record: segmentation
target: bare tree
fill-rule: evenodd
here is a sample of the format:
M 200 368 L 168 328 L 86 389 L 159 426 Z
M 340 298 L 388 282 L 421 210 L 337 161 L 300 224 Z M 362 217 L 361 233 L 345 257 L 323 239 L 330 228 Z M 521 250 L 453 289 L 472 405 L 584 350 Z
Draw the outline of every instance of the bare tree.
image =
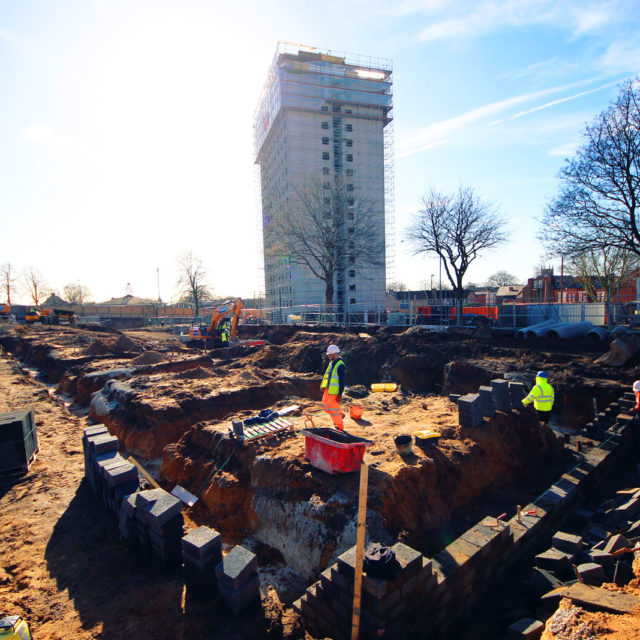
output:
M 195 317 L 198 318 L 199 314 L 199 310 L 203 302 L 212 297 L 207 282 L 207 273 L 203 263 L 200 259 L 193 255 L 192 251 L 186 251 L 177 258 L 177 262 L 179 267 L 179 274 L 177 285 L 179 293 L 184 300 L 193 303 L 195 307 Z
M 408 286 L 404 282 L 398 281 L 393 281 L 388 284 L 387 289 L 391 291 L 399 291 L 399 292 L 408 290 Z
M 63 293 L 67 301 L 71 304 L 77 305 L 82 307 L 85 303 L 91 301 L 91 292 L 87 287 L 79 283 L 72 283 L 68 284 L 63 287 Z
M 597 300 L 597 289 L 604 289 L 607 306 L 610 310 L 611 303 L 624 281 L 640 268 L 640 257 L 633 252 L 610 246 L 603 246 L 598 249 L 592 249 L 570 255 L 568 262 L 568 269 L 582 285 L 591 300 Z M 608 313 L 609 327 L 613 326 L 614 320 L 612 313 Z
M 488 286 L 505 286 L 514 285 L 518 283 L 518 278 L 505 270 L 501 270 L 496 272 L 489 277 L 486 282 Z
M 292 186 L 293 195 L 278 215 L 264 229 L 268 258 L 286 260 L 292 265 L 302 265 L 324 284 L 326 305 L 333 306 L 335 284 L 344 278 L 347 269 L 361 267 L 377 267 L 385 265 L 384 244 L 384 230 L 371 223 L 372 215 L 379 215 L 365 198 L 359 197 L 340 180 L 322 182 L 311 179 Z
M 24 270 L 22 277 L 23 286 L 27 294 L 35 306 L 39 306 L 41 298 L 45 298 L 50 293 L 50 288 L 47 281 L 42 273 L 37 268 L 30 266 Z
M 14 266 L 9 262 L 4 262 L 0 267 L 0 271 L 1 287 L 4 292 L 6 300 L 9 305 L 11 304 L 11 292 L 15 289 L 16 279 L 16 271 Z
M 604 247 L 614 247 L 640 255 L 640 137 L 640 79 L 623 83 L 616 101 L 587 127 L 584 134 L 585 142 L 572 159 L 568 159 L 560 174 L 560 194 L 546 207 L 541 235 L 550 252 L 567 256 L 591 249 L 599 250 Z
M 438 255 L 442 260 L 446 276 L 451 284 L 457 300 L 459 319 L 462 312 L 462 300 L 464 295 L 463 280 L 469 266 L 483 251 L 493 248 L 506 241 L 507 235 L 504 230 L 505 221 L 497 212 L 495 206 L 481 201 L 471 187 L 461 187 L 453 195 L 443 194 L 433 190 L 427 195 L 423 196 L 423 207 L 415 216 L 413 222 L 406 232 L 406 237 L 413 244 L 415 254 L 430 253 Z

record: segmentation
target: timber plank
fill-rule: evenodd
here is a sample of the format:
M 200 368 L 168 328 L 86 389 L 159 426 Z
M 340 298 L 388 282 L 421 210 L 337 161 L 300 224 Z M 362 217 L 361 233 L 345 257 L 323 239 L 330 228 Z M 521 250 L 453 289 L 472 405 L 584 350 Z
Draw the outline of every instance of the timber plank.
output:
M 611 591 L 603 588 L 590 586 L 582 583 L 577 583 L 567 587 L 561 587 L 550 592 L 541 597 L 544 599 L 554 597 L 566 597 L 579 604 L 588 606 L 616 613 L 627 613 L 637 608 L 640 604 L 640 598 L 629 594 Z

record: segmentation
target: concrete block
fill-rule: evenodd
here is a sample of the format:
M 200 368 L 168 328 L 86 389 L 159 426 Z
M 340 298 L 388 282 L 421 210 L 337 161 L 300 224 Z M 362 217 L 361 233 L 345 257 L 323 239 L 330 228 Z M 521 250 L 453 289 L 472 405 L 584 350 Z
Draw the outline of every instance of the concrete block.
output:
M 600 586 L 605 580 L 605 573 L 604 569 L 601 565 L 594 563 L 585 563 L 577 566 L 577 570 L 583 582 L 588 585 L 595 586 Z
M 588 554 L 589 560 L 593 563 L 598 564 L 603 567 L 607 567 L 611 566 L 615 563 L 615 559 L 613 555 L 602 550 L 598 549 L 592 549 Z
M 637 520 L 629 526 L 625 532 L 625 537 L 630 538 L 640 536 L 640 520 Z
M 183 503 L 178 498 L 167 492 L 165 490 L 150 506 L 148 510 L 148 519 L 151 526 L 151 522 L 157 527 L 162 525 L 171 520 L 182 512 Z
M 222 559 L 221 555 L 222 537 L 220 533 L 215 530 L 205 526 L 201 526 L 196 529 L 192 530 L 182 538 L 182 548 L 184 555 L 202 561 L 206 560 L 212 557 L 218 557 L 218 562 Z
M 124 483 L 133 481 L 137 482 L 139 481 L 138 470 L 133 464 L 126 462 L 124 464 L 105 469 L 105 477 L 107 484 L 111 487 L 115 487 Z
M 184 519 L 181 512 L 170 520 L 162 524 L 158 524 L 154 519 L 148 519 L 148 513 L 146 523 L 149 531 L 161 537 L 166 537 L 180 540 L 184 534 Z
M 524 583 L 525 590 L 535 598 L 538 598 L 552 590 L 561 587 L 564 583 L 549 571 L 536 567 L 534 567 Z
M 83 428 L 83 441 L 86 441 L 89 437 L 97 435 L 108 434 L 108 430 L 104 424 L 98 424 Z
M 604 551 L 608 553 L 613 553 L 613 552 L 623 548 L 632 546 L 629 541 L 626 537 L 620 534 L 617 534 L 610 537 L 607 543 L 604 548 Z
M 138 492 L 137 505 L 142 508 L 147 508 L 152 504 L 160 497 L 167 492 L 160 488 L 155 489 L 151 489 Z
M 542 635 L 545 626 L 541 621 L 526 617 L 519 620 L 508 627 L 508 640 L 538 640 Z
M 119 442 L 117 437 L 106 434 L 100 434 L 89 438 L 88 440 L 90 444 L 90 450 L 97 455 L 111 451 L 118 451 L 119 447 Z
M 215 570 L 219 585 L 224 587 L 228 590 L 239 590 L 244 583 L 248 580 L 249 576 L 257 571 L 257 558 L 255 554 L 240 545 L 236 545 L 223 560 L 217 565 Z
M 355 546 L 349 549 L 339 556 L 337 560 L 337 570 L 343 575 L 353 580 L 355 576 L 355 568 L 356 550 Z
M 395 552 L 396 558 L 402 567 L 403 575 L 406 577 L 410 577 L 416 575 L 422 567 L 422 561 L 423 557 L 420 552 L 402 543 L 398 542 L 390 548 Z
M 535 566 L 552 572 L 556 575 L 560 575 L 568 570 L 570 566 L 569 557 L 565 553 L 552 548 L 535 556 Z
M 613 580 L 617 586 L 622 587 L 629 583 L 635 576 L 632 569 L 631 565 L 626 562 L 622 561 L 617 561 L 615 567 L 614 575 Z
M 634 495 L 627 501 L 615 509 L 620 514 L 621 518 L 619 519 L 633 520 L 637 515 L 640 511 L 640 496 Z
M 566 553 L 573 555 L 579 554 L 583 547 L 583 537 L 563 532 L 557 532 L 552 538 L 552 546 L 557 549 Z

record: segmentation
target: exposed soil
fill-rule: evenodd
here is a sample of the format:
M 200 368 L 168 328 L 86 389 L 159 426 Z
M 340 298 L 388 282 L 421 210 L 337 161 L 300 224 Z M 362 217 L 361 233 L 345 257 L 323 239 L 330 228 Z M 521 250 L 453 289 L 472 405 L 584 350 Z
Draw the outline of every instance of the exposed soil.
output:
M 146 638 L 180 637 L 185 638 L 303 638 L 296 617 L 284 609 L 273 589 L 263 588 L 262 608 L 247 612 L 237 619 L 232 618 L 220 603 L 194 604 L 184 598 L 182 577 L 177 573 L 169 574 L 154 567 L 147 557 L 138 557 L 118 540 L 116 523 L 94 499 L 84 478 L 81 438 L 84 420 L 69 413 L 64 404 L 49 394 L 46 386 L 35 380 L 11 358 L 0 355 L 0 412 L 32 407 L 36 420 L 40 451 L 28 474 L 20 480 L 0 483 L 0 614 L 20 614 L 29 621 L 35 638 L 42 640 Z
M 320 412 L 320 381 L 326 344 L 339 343 L 348 369 L 349 388 L 342 406 L 359 405 L 365 410 L 360 420 L 344 419 L 348 432 L 373 441 L 364 459 L 371 465 L 367 535 L 386 544 L 400 539 L 430 556 L 482 516 L 510 512 L 539 493 L 568 462 L 552 430 L 540 428 L 532 414 L 523 410 L 497 416 L 478 430 L 458 426 L 456 409 L 446 394 L 473 392 L 497 376 L 532 384 L 537 369 L 546 369 L 556 390 L 555 422 L 568 431 L 578 429 L 593 416 L 593 398 L 601 408 L 621 395 L 640 372 L 634 363 L 622 370 L 591 364 L 605 345 L 587 342 L 545 343 L 544 347 L 510 340 L 482 340 L 429 335 L 420 330 L 328 332 L 290 327 L 243 327 L 244 337 L 263 337 L 270 343 L 262 347 L 237 345 L 204 353 L 185 349 L 170 333 L 138 331 L 124 333 L 66 327 L 15 327 L 0 337 L 0 345 L 40 372 L 62 397 L 75 402 L 72 412 L 106 424 L 128 452 L 138 455 L 152 469 L 161 463 L 159 479 L 171 489 L 177 482 L 201 498 L 188 515 L 189 525 L 209 524 L 222 532 L 226 545 L 241 542 L 255 548 L 261 564 L 263 608 L 240 620 L 228 620 L 221 604 L 198 607 L 184 601 L 181 577 L 158 572 L 118 542 L 116 525 L 93 500 L 82 478 L 81 429 L 86 420 L 71 413 L 9 357 L 0 357 L 0 411 L 34 406 L 42 450 L 27 479 L 1 492 L 0 608 L 29 617 L 38 638 L 76 638 L 161 637 L 171 627 L 177 637 L 292 637 L 300 633 L 290 609 L 285 608 L 316 575 L 354 541 L 358 474 L 330 475 L 313 468 L 304 458 L 304 413 L 313 414 L 316 426 L 329 426 L 330 418 Z M 228 435 L 231 417 L 246 418 L 265 408 L 280 408 L 292 403 L 301 408 L 292 418 L 296 432 L 242 446 Z M 437 446 L 416 447 L 409 456 L 399 456 L 392 437 L 427 427 L 442 433 Z M 384 381 L 398 382 L 396 394 L 370 394 L 359 386 Z

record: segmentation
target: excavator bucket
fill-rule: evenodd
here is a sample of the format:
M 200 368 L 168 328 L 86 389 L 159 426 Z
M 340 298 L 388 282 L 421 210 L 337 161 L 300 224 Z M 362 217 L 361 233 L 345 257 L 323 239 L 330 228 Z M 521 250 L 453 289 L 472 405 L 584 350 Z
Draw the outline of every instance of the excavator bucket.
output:
M 640 335 L 629 333 L 617 333 L 614 340 L 610 344 L 610 350 L 606 353 L 596 359 L 594 362 L 600 364 L 617 367 L 622 366 L 640 350 Z

